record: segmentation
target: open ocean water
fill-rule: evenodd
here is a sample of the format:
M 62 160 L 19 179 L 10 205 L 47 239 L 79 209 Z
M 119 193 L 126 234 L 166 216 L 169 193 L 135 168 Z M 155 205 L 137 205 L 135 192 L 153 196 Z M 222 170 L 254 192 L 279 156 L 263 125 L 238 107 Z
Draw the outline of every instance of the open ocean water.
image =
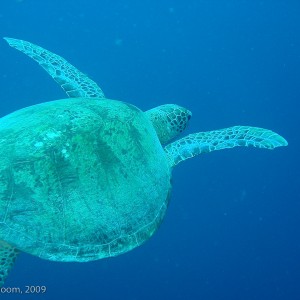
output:
M 184 162 L 174 169 L 172 198 L 165 220 L 156 234 L 143 246 L 118 257 L 86 263 L 58 263 L 47 261 L 25 254 L 21 254 L 4 287 L 47 286 L 46 293 L 28 295 L 2 292 L 0 299 L 103 299 L 146 300 L 151 299 L 256 300 L 300 300 L 300 181 L 299 165 L 300 97 L 300 0 L 214 0 L 164 1 L 52 0 L 0 0 L 0 35 L 28 40 L 61 55 L 97 82 L 107 97 L 131 103 L 144 110 L 166 103 L 178 103 L 194 112 L 187 133 L 217 129 L 237 125 L 252 125 L 271 129 L 286 137 L 290 146 L 271 151 L 249 148 L 238 148 L 210 153 Z M 35 63 L 0 40 L 0 112 L 1 116 L 26 106 L 67 97 L 58 85 Z

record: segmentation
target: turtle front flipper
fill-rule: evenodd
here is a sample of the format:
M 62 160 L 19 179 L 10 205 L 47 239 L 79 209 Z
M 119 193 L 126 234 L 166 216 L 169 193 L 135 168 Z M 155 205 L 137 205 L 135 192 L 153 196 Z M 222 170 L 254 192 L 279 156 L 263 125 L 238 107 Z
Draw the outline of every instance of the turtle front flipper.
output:
M 67 94 L 70 97 L 76 98 L 80 97 L 93 98 L 105 98 L 105 97 L 100 87 L 92 80 L 60 56 L 53 53 L 41 47 L 26 41 L 10 38 L 4 38 L 8 43 L 12 47 L 22 52 L 40 64 L 46 71 L 63 89 Z
M 16 248 L 3 241 L 0 241 L 0 286 L 1 288 L 4 284 L 5 280 L 7 277 L 14 264 L 16 258 L 19 252 Z
M 284 138 L 273 131 L 261 128 L 246 126 L 236 126 L 214 131 L 195 133 L 187 136 L 168 145 L 164 148 L 170 163 L 172 167 L 187 159 L 203 153 L 208 153 L 212 151 L 241 146 L 247 147 L 251 146 L 260 148 L 271 149 L 282 146 L 287 146 L 288 144 Z

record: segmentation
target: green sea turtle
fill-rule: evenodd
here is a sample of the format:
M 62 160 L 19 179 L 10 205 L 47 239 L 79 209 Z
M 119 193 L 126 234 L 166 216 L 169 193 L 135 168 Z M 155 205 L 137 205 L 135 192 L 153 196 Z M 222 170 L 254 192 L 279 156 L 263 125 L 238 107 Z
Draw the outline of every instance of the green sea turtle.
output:
M 174 104 L 163 105 L 144 112 L 130 104 L 105 98 L 104 94 L 97 84 L 61 57 L 31 43 L 17 39 L 5 38 L 9 45 L 21 51 L 38 62 L 66 92 L 70 98 L 43 103 L 18 110 L 0 119 L 0 284 L 2 286 L 20 250 L 47 260 L 84 262 L 119 255 L 140 245 L 150 238 L 158 228 L 164 217 L 170 197 L 172 169 L 180 162 L 203 153 L 239 146 L 251 146 L 268 149 L 287 145 L 286 139 L 269 130 L 247 126 L 238 126 L 214 131 L 191 134 L 176 141 L 170 142 L 185 129 L 191 116 L 190 111 Z

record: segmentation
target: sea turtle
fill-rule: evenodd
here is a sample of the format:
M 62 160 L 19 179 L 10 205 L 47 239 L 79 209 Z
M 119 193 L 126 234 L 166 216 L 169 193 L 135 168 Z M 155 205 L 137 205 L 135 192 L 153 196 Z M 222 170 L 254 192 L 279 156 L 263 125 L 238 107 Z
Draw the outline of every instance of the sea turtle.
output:
M 170 199 L 172 169 L 180 162 L 203 153 L 239 146 L 251 146 L 268 149 L 287 145 L 286 139 L 270 130 L 247 126 L 236 126 L 220 130 L 190 134 L 176 141 L 170 142 L 185 129 L 191 117 L 191 112 L 185 108 L 172 104 L 163 105 L 144 112 L 132 105 L 124 102 L 107 99 L 96 83 L 61 57 L 29 42 L 10 38 L 5 38 L 9 45 L 21 51 L 39 63 L 65 91 L 70 98 L 43 103 L 18 110 L 0 119 L 0 284 L 2 286 L 20 250 L 44 259 L 67 262 L 72 261 L 82 262 L 115 256 L 128 251 L 142 244 L 154 234 L 163 220 Z

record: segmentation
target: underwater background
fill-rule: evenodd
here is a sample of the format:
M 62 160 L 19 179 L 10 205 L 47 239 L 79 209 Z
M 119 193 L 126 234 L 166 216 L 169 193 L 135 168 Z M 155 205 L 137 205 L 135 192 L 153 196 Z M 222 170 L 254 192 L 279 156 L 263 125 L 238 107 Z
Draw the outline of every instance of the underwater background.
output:
M 156 234 L 143 246 L 118 257 L 87 263 L 58 263 L 42 260 L 27 254 L 21 254 L 6 283 L 5 287 L 47 286 L 47 293 L 31 295 L 26 298 L 59 299 L 203 299 L 207 300 L 240 299 L 276 299 L 295 300 L 300 299 L 300 177 L 299 169 L 300 91 L 300 0 L 222 0 L 156 1 L 60 0 L 0 0 L 0 35 L 28 40 L 62 56 L 98 83 L 108 98 L 122 100 L 133 104 L 144 110 L 166 103 L 176 103 L 190 109 L 194 114 L 186 133 L 217 129 L 237 125 L 251 125 L 271 129 L 286 137 L 290 146 L 271 151 L 249 148 L 238 148 L 210 153 L 186 161 L 174 169 L 172 199 L 164 222 Z M 26 106 L 66 97 L 63 91 L 40 66 L 24 55 L 9 47 L 4 40 L 0 40 L 0 112 L 1 116 Z M 24 299 L 25 295 L 2 293 L 0 299 Z

